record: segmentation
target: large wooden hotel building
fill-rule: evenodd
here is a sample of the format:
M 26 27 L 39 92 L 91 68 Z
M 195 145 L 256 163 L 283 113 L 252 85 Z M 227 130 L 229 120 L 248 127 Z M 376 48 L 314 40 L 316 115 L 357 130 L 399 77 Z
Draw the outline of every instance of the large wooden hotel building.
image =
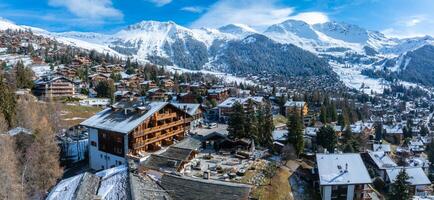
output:
M 105 169 L 124 164 L 126 164 L 126 155 L 139 158 L 146 156 L 148 152 L 156 151 L 163 146 L 172 144 L 174 140 L 179 140 L 183 139 L 189 127 L 191 120 L 190 114 L 181 108 L 167 102 L 152 102 L 148 103 L 141 101 L 125 101 L 114 104 L 111 108 L 107 108 L 81 123 L 81 125 L 88 127 L 89 139 L 89 162 L 91 168 L 95 170 Z

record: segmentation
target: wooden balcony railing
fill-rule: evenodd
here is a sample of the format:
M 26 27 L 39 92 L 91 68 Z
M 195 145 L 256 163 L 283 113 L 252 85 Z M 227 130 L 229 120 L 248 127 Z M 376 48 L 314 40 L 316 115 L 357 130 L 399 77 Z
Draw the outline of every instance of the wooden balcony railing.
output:
M 175 118 L 177 115 L 177 113 L 173 112 L 175 113 L 162 114 L 158 114 L 157 116 L 157 120 L 163 120 L 171 118 Z
M 176 135 L 183 133 L 186 130 L 182 129 L 179 129 L 181 130 L 175 130 L 177 131 L 170 132 L 166 134 L 158 136 L 159 137 L 150 138 L 144 141 L 145 142 L 135 143 L 133 144 L 133 148 L 136 149 L 140 148 L 153 143 L 163 140 Z
M 143 130 L 139 133 L 134 133 L 133 136 L 135 138 L 139 137 L 152 133 L 160 131 L 166 129 L 176 126 L 184 124 L 184 119 L 180 119 L 180 120 L 166 124 L 160 126 L 149 128 Z

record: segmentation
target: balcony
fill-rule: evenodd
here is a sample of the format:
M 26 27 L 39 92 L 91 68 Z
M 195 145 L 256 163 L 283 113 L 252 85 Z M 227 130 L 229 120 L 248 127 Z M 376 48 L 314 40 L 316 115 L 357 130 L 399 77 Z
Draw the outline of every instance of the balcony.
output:
M 170 137 L 172 137 L 179 134 L 184 133 L 185 130 L 183 129 L 179 129 L 181 130 L 175 130 L 177 131 L 170 132 L 166 134 L 158 136 L 159 137 L 150 138 L 144 141 L 145 142 L 135 143 L 133 144 L 133 148 L 136 149 L 140 148 L 145 146 L 156 142 L 161 141 Z
M 172 127 L 177 126 L 184 124 L 184 120 L 182 119 L 180 120 L 159 126 L 145 129 L 139 133 L 134 133 L 133 136 L 134 138 L 141 137 L 148 134 L 156 132 L 167 129 Z
M 163 120 L 167 119 L 174 118 L 177 116 L 177 113 L 173 112 L 174 113 L 162 114 L 158 114 L 157 116 L 157 120 Z

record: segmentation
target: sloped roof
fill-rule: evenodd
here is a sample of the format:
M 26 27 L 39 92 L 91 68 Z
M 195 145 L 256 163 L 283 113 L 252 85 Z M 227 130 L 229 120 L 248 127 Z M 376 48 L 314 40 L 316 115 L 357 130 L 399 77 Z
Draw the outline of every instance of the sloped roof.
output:
M 320 185 L 340 185 L 361 184 L 365 184 L 372 183 L 371 178 L 361 158 L 360 154 L 356 153 L 346 153 L 342 154 L 316 154 L 316 160 L 318 167 L 319 177 L 320 181 Z
M 79 124 L 81 125 L 89 127 L 111 131 L 116 132 L 127 134 L 130 132 L 141 123 L 148 118 L 168 104 L 167 102 L 152 102 L 147 105 L 147 111 L 143 114 L 139 112 L 131 112 L 125 115 L 124 111 L 121 109 L 118 111 L 114 111 L 110 108 L 104 110 L 98 113 L 81 123 Z
M 189 115 L 193 115 L 192 116 L 196 114 L 197 110 L 200 108 L 200 104 L 196 104 L 180 103 L 174 103 L 172 104 L 182 110 L 186 109 L 186 111 Z
M 406 166 L 405 170 L 408 175 L 411 178 L 407 181 L 409 181 L 411 185 L 429 185 L 432 183 L 431 182 L 426 175 L 422 168 L 418 167 L 411 167 L 407 168 Z M 397 168 L 387 169 L 386 171 L 387 175 L 392 183 L 394 182 L 400 171 L 404 169 L 403 167 L 395 167 Z
M 129 177 L 131 192 L 131 199 L 138 200 L 170 200 L 171 198 L 169 194 L 159 185 L 156 182 L 146 175 L 138 175 L 133 173 L 129 173 Z
M 177 159 L 182 160 L 188 160 L 193 151 L 192 149 L 181 148 L 179 147 L 171 146 L 165 151 L 158 155 L 163 156 L 169 158 Z
M 182 159 L 172 158 L 167 157 L 159 155 L 151 154 L 146 160 L 141 163 L 142 166 L 146 168 L 165 172 L 174 172 L 178 171 L 178 170 L 181 165 L 183 161 Z
M 373 151 L 380 151 L 391 152 L 391 148 L 390 144 L 373 144 Z
M 202 144 L 202 141 L 200 137 L 196 136 L 191 136 L 186 138 L 174 145 L 176 147 L 178 147 L 188 149 L 196 150 L 200 148 Z
M 388 154 L 383 151 L 378 151 L 372 152 L 374 151 L 368 151 L 368 154 L 377 166 L 379 169 L 383 169 L 392 168 L 396 167 L 398 165 L 392 160 L 394 159 L 390 158 Z
M 172 146 L 170 146 L 170 147 L 166 149 L 167 150 L 163 152 L 157 155 L 158 154 L 152 154 L 144 161 L 140 164 L 146 168 L 162 171 L 178 171 L 179 167 L 181 166 L 183 162 L 187 162 L 192 154 L 194 150 L 193 149 L 183 148 Z
M 163 188 L 167 190 L 174 200 L 182 200 L 186 199 L 193 200 L 219 200 L 223 199 L 228 200 L 239 200 L 248 199 L 251 187 L 247 185 L 227 182 L 211 180 L 207 180 L 199 178 L 195 178 L 184 176 L 177 176 L 168 174 L 164 174 L 161 180 L 161 184 Z

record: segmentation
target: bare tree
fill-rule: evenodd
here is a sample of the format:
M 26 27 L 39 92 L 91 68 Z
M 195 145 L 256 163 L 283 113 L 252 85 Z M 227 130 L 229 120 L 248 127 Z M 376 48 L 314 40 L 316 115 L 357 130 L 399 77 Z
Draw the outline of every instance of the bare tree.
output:
M 8 123 L 4 117 L 4 116 L 0 111 L 0 134 L 5 133 L 8 131 Z
M 40 119 L 39 126 L 35 132 L 35 140 L 33 144 L 28 148 L 26 155 L 26 159 L 28 163 L 27 167 L 24 171 L 24 176 L 26 180 L 26 185 L 29 193 L 32 197 L 39 198 L 43 197 L 46 191 L 53 186 L 62 175 L 62 170 L 59 164 L 59 148 L 55 140 L 55 135 L 47 118 L 43 117 L 44 118 Z
M 19 176 L 19 172 L 18 163 L 15 151 L 15 143 L 13 139 L 9 136 L 0 134 L 0 181 L 0 199 L 25 199 L 24 193 L 21 186 Z

